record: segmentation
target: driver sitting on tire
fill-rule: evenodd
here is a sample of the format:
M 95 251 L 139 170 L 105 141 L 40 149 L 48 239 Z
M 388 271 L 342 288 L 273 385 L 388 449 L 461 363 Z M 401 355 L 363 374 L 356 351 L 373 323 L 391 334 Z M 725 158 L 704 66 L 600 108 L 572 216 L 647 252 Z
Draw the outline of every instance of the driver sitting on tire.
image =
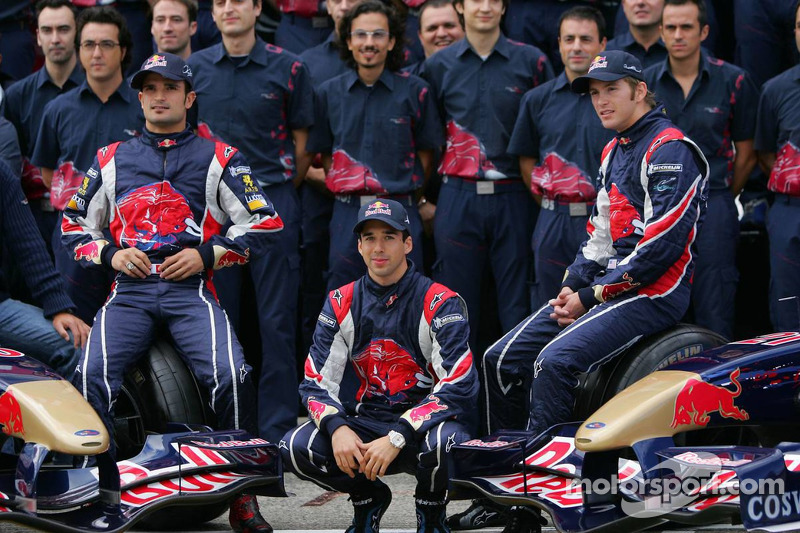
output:
M 210 400 L 222 428 L 244 429 L 257 435 L 254 413 L 254 389 L 243 353 L 210 284 L 211 270 L 247 262 L 284 224 L 250 172 L 250 167 L 234 147 L 195 136 L 186 126 L 186 113 L 194 101 L 191 68 L 179 57 L 166 52 L 149 57 L 130 82 L 138 90 L 147 128 L 139 138 L 101 148 L 84 181 L 67 206 L 62 224 L 63 242 L 84 266 L 110 267 L 118 272 L 110 297 L 97 314 L 73 381 L 112 433 L 112 409 L 126 371 L 147 352 L 158 324 L 166 324 L 182 357 L 200 382 L 208 388 Z M 236 532 L 272 532 L 272 527 L 261 517 L 254 495 L 241 495 L 231 504 L 230 524 Z M 102 230 L 109 226 L 114 242 L 105 241 Z M 221 231 L 229 218 L 233 224 L 224 236 Z
M 518 383 L 531 383 L 527 429 L 535 434 L 571 419 L 580 375 L 594 370 L 642 338 L 676 324 L 688 308 L 694 261 L 694 242 L 704 215 L 708 184 L 708 165 L 700 149 L 665 116 L 645 84 L 640 61 L 623 51 L 605 51 L 596 57 L 587 74 L 572 81 L 572 91 L 589 94 L 604 127 L 618 133 L 607 145 L 602 154 L 597 202 L 587 226 L 588 239 L 582 244 L 573 263 L 568 267 L 559 294 L 501 338 L 485 352 L 482 368 L 486 395 L 486 432 L 518 427 Z M 504 533 L 539 531 L 539 517 L 525 508 L 512 508 Z M 481 499 L 471 508 L 447 522 L 454 529 L 462 529 L 460 522 L 479 511 Z

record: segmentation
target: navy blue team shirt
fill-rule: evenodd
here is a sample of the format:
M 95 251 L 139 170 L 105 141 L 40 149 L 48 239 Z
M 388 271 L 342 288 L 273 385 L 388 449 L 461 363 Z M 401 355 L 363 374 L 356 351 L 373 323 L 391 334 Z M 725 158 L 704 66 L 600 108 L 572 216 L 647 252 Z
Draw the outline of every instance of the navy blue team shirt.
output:
M 596 196 L 596 180 L 603 148 L 614 137 L 614 132 L 603 127 L 588 94 L 580 95 L 572 92 L 566 74 L 562 72 L 559 76 L 531 90 L 524 96 L 508 149 L 509 153 L 538 159 L 532 183 L 532 191 L 549 199 L 571 202 L 592 201 Z
M 649 89 L 655 92 L 656 99 L 665 106 L 668 117 L 698 145 L 706 157 L 710 166 L 710 190 L 724 190 L 729 188 L 733 179 L 733 164 L 735 156 L 733 143 L 754 138 L 758 97 L 758 90 L 749 74 L 739 67 L 709 56 L 701 51 L 700 71 L 686 99 L 680 85 L 671 74 L 668 60 L 647 69 L 644 74 Z
M 438 52 L 426 60 L 422 69 L 422 76 L 430 84 L 439 107 L 439 112 L 446 125 L 447 146 L 439 168 L 440 174 L 468 179 L 520 179 L 518 158 L 507 152 L 508 144 L 517 116 L 522 97 L 529 90 L 553 78 L 552 69 L 546 56 L 538 48 L 513 41 L 501 35 L 490 55 L 484 60 L 474 51 L 466 38 Z
M 630 53 L 639 59 L 645 69 L 659 63 L 667 58 L 668 52 L 665 45 L 661 39 L 652 45 L 647 50 L 633 38 L 632 34 L 628 31 L 617 36 L 607 42 L 606 50 L 621 50 Z
M 324 82 L 347 72 L 349 68 L 341 58 L 339 51 L 336 44 L 336 35 L 333 31 L 328 39 L 318 45 L 304 51 L 300 56 L 308 71 L 311 77 L 313 86 L 317 87 Z
M 309 152 L 333 154 L 333 163 L 326 181 L 332 191 L 343 194 L 387 192 L 400 194 L 410 192 L 423 186 L 424 175 L 416 150 L 439 148 L 443 141 L 440 118 L 428 84 L 419 78 L 403 73 L 394 73 L 385 69 L 372 87 L 365 86 L 353 69 L 322 84 L 318 89 L 315 107 L 315 124 L 310 133 L 307 148 Z
M 756 132 L 754 144 L 757 151 L 776 153 L 776 162 L 769 180 L 768 188 L 773 191 L 794 196 L 800 196 L 800 174 L 795 170 L 800 162 L 800 90 L 800 64 L 769 80 L 763 86 L 758 109 Z
M 31 161 L 36 166 L 54 170 L 51 200 L 55 208 L 61 210 L 78 186 L 84 173 L 90 168 L 98 149 L 117 141 L 125 141 L 141 134 L 144 128 L 144 119 L 137 91 L 131 88 L 124 81 L 104 104 L 84 80 L 79 86 L 59 96 L 45 106 Z M 58 185 L 63 177 L 63 189 Z
M 221 43 L 192 54 L 187 61 L 193 71 L 194 89 L 197 94 L 199 120 L 209 126 L 214 136 L 238 148 L 249 161 L 254 175 L 262 186 L 284 183 L 296 177 L 296 161 L 292 130 L 307 128 L 313 123 L 313 91 L 310 76 L 298 56 L 257 38 L 254 46 L 247 56 L 240 58 L 231 58 Z

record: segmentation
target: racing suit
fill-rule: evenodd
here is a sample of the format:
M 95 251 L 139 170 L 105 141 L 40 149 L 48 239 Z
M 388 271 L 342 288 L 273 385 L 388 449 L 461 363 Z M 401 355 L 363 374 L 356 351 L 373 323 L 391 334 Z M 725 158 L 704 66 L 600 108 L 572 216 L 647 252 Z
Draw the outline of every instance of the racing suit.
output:
M 478 379 L 468 344 L 469 332 L 465 303 L 457 294 L 416 272 L 409 260 L 409 269 L 399 282 L 388 287 L 380 286 L 367 275 L 330 293 L 319 316 L 313 342 L 305 366 L 305 376 L 299 391 L 309 412 L 309 421 L 286 434 L 281 444 L 284 461 L 299 477 L 313 481 L 325 489 L 367 495 L 375 486 L 360 473 L 353 480 L 336 467 L 330 437 L 341 425 L 348 425 L 365 443 L 384 436 L 392 429 L 404 435 L 406 444 L 387 472 L 407 471 L 417 473 L 417 497 L 442 498 L 447 486 L 447 455 L 452 445 L 467 439 L 475 428 L 475 405 L 478 395 Z
M 519 383 L 530 384 L 528 429 L 537 433 L 571 418 L 579 374 L 592 371 L 640 339 L 677 323 L 687 309 L 695 260 L 694 253 L 695 239 L 704 215 L 708 184 L 708 165 L 700 149 L 665 117 L 661 106 L 648 113 L 606 145 L 601 158 L 598 198 L 587 226 L 589 236 L 568 269 L 562 286 L 577 292 L 587 313 L 563 330 L 550 316 L 554 307 L 546 304 L 515 327 L 486 351 L 483 363 L 488 431 L 518 426 L 520 422 L 514 408 L 521 402 Z
M 118 274 L 110 296 L 96 316 L 87 345 L 73 381 L 111 430 L 113 402 L 119 391 L 125 371 L 147 352 L 157 325 L 166 324 L 181 355 L 200 382 L 208 388 L 210 400 L 222 428 L 243 428 L 256 434 L 253 387 L 242 350 L 215 295 L 211 280 L 211 270 L 245 262 L 264 245 L 264 238 L 282 229 L 283 223 L 253 177 L 243 157 L 231 146 L 197 137 L 187 129 L 180 133 L 159 136 L 146 131 L 141 137 L 101 148 L 81 185 L 66 207 L 62 224 L 63 242 L 83 266 L 111 265 L 112 256 L 121 248 L 136 247 L 147 254 L 152 264 L 151 275 L 143 279 Z M 207 270 L 182 281 L 170 281 L 159 277 L 162 260 L 188 247 L 197 249 Z M 109 226 L 114 243 L 104 239 L 102 229 Z M 224 236 L 220 229 L 230 219 L 233 224 Z

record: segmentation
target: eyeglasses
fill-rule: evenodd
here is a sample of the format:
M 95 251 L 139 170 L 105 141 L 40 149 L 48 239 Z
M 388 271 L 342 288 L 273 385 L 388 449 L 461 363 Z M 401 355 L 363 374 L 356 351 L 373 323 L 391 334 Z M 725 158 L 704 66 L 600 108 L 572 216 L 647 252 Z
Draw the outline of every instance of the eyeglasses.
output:
M 94 51 L 96 47 L 100 47 L 101 51 L 106 52 L 113 50 L 116 46 L 120 46 L 120 43 L 109 40 L 98 41 L 100 42 L 90 41 L 85 41 L 79 44 L 81 48 L 86 51 Z
M 368 37 L 372 37 L 374 41 L 379 41 L 377 42 L 388 40 L 389 36 L 389 32 L 382 29 L 370 31 L 362 30 L 357 30 L 350 32 L 350 36 L 353 41 L 362 42 L 366 41 Z

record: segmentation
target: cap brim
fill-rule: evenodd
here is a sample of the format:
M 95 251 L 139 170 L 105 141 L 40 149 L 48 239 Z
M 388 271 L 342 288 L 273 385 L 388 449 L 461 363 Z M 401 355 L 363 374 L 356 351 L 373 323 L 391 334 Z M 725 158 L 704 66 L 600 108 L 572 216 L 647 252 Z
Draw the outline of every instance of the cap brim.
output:
M 162 72 L 155 69 L 151 69 L 149 70 L 141 70 L 136 73 L 131 80 L 130 85 L 133 89 L 141 90 L 145 76 L 150 73 L 154 73 L 159 75 L 166 79 L 169 79 L 175 81 L 186 81 L 192 89 L 193 85 L 191 81 L 181 77 L 167 73 Z
M 383 222 L 395 229 L 401 231 L 408 229 L 408 228 L 401 224 L 393 220 L 388 218 L 384 218 L 380 216 L 373 216 L 357 223 L 354 227 L 353 232 L 358 235 L 361 229 L 367 222 L 375 220 Z
M 574 80 L 571 85 L 571 88 L 573 92 L 581 94 L 586 93 L 589 91 L 591 80 L 608 81 L 614 81 L 630 76 L 626 74 L 620 74 L 609 72 L 598 72 L 585 75 Z

